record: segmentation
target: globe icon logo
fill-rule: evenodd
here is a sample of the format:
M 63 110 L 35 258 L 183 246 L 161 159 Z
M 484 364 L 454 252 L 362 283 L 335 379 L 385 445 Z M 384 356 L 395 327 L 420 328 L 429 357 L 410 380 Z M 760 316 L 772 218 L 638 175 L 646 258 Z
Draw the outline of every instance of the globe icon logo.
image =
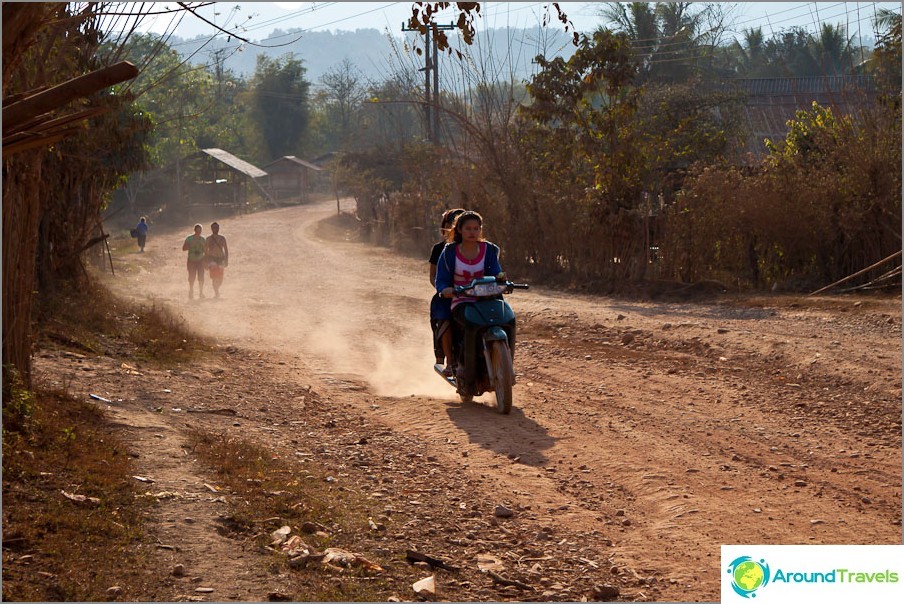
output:
M 751 598 L 756 597 L 755 592 L 767 584 L 770 578 L 770 572 L 769 567 L 764 560 L 756 561 L 748 556 L 741 556 L 730 563 L 727 572 L 732 576 L 732 588 L 739 595 L 746 598 Z

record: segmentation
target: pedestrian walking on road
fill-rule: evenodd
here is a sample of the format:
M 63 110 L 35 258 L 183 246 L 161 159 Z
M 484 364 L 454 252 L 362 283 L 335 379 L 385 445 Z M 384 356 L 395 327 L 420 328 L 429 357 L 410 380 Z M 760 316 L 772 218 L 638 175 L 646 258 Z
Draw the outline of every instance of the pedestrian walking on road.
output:
M 143 254 L 145 246 L 149 229 L 149 225 L 147 224 L 146 217 L 142 216 L 139 221 L 135 228 L 136 236 L 138 245 L 142 254 Z
M 183 244 L 182 250 L 188 252 L 187 261 L 188 278 L 190 286 L 189 293 L 189 299 L 193 299 L 194 295 L 194 285 L 196 277 L 199 284 L 199 297 L 204 299 L 204 268 L 205 246 L 205 238 L 201 235 L 202 227 L 199 223 L 194 226 L 194 233 L 186 238 Z
M 228 246 L 225 237 L 219 234 L 219 225 L 216 221 L 211 224 L 212 234 L 206 238 L 205 245 L 205 260 L 208 266 L 209 271 L 216 298 L 219 298 L 219 290 L 224 278 L 224 270 L 228 263 Z

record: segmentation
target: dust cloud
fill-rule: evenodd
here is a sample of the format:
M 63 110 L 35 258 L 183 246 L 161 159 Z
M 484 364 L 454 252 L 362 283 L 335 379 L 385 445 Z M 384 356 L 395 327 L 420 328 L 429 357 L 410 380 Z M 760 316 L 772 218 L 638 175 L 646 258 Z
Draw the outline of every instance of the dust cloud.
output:
M 342 374 L 366 383 L 375 395 L 391 397 L 427 396 L 453 400 L 458 396 L 433 370 L 434 358 L 427 311 L 432 290 L 426 277 L 427 263 L 338 238 L 325 238 L 318 225 L 335 212 L 335 203 L 318 206 L 299 206 L 218 220 L 229 245 L 229 263 L 219 299 L 214 299 L 209 276 L 205 281 L 205 299 L 190 299 L 182 242 L 192 228 L 153 231 L 144 254 L 126 253 L 125 266 L 111 282 L 115 289 L 146 304 L 165 305 L 182 316 L 190 329 L 224 343 L 264 351 L 274 351 L 298 359 L 321 374 Z M 206 223 L 202 235 L 210 234 Z
M 441 398 L 456 397 L 455 392 L 433 370 L 434 357 L 432 345 L 432 335 L 426 319 L 426 303 L 423 317 L 413 317 L 403 309 L 396 307 L 390 299 L 378 319 L 363 311 L 367 302 L 351 293 L 339 303 L 319 310 L 315 323 L 305 335 L 302 346 L 336 372 L 360 376 L 376 395 L 389 397 L 426 396 Z
M 432 335 L 425 328 L 426 345 L 392 346 L 384 342 L 377 343 L 376 350 L 378 357 L 374 372 L 365 376 L 378 395 L 398 397 L 413 395 L 440 398 L 457 398 L 455 390 L 445 382 L 433 369 L 434 355 L 430 339 Z

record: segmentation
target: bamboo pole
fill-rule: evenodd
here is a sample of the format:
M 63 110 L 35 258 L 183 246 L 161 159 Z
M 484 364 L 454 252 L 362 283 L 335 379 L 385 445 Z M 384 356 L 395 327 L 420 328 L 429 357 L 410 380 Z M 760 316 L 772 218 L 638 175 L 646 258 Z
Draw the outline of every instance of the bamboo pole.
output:
M 902 255 L 902 251 L 899 250 L 893 254 L 855 273 L 811 293 L 807 296 L 813 296 L 857 277 L 885 263 Z
M 73 79 L 6 106 L 2 108 L 3 126 L 3 134 L 7 135 L 16 131 L 24 123 L 31 119 L 60 107 L 77 98 L 87 96 L 107 87 L 138 76 L 139 70 L 134 64 L 123 61 L 110 66 Z

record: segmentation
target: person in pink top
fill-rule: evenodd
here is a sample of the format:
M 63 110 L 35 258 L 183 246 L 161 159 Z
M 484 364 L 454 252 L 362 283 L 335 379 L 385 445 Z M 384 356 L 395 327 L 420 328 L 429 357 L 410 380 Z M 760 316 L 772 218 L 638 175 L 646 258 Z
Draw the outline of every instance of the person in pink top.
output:
M 477 212 L 465 211 L 456 219 L 452 233 L 453 241 L 445 246 L 437 264 L 436 288 L 441 297 L 452 299 L 451 305 L 455 328 L 463 337 L 463 344 L 468 351 L 475 343 L 473 330 L 465 329 L 466 324 L 462 316 L 463 307 L 476 299 L 468 297 L 459 297 L 454 295 L 454 287 L 470 283 L 472 279 L 487 275 L 504 276 L 498 260 L 499 248 L 494 244 L 483 239 L 482 218 Z M 446 374 L 451 374 L 454 370 L 454 360 L 447 360 Z M 470 375 L 474 368 L 463 367 L 464 378 Z

